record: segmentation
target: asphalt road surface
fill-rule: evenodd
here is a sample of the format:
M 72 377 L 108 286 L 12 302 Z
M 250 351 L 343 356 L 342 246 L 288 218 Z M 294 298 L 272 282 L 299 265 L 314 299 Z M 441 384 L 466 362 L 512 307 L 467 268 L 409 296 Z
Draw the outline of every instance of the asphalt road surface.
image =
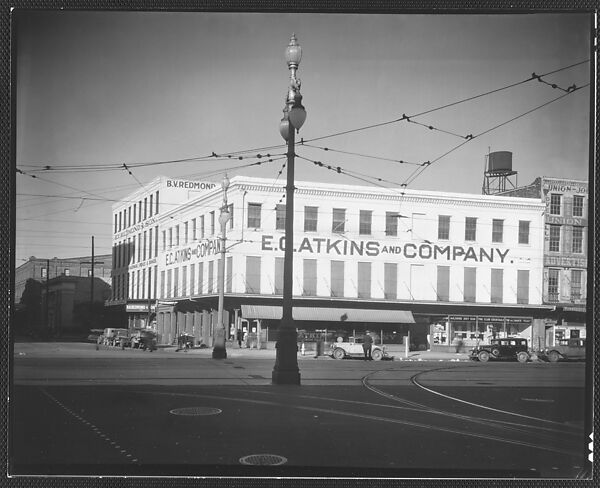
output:
M 10 474 L 189 476 L 289 476 L 473 478 L 581 478 L 586 458 L 584 363 L 452 362 L 414 362 L 313 359 L 299 358 L 302 386 L 271 385 L 272 359 L 240 356 L 216 361 L 208 356 L 159 351 L 153 353 L 106 348 L 100 352 L 85 344 L 51 345 L 16 345 L 13 366 L 14 381 L 10 399 Z

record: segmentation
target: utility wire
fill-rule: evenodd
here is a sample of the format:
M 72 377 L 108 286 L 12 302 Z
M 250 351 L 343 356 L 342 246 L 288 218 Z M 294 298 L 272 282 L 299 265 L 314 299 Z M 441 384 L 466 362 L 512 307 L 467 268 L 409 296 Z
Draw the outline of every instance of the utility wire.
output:
M 477 134 L 434 159 L 429 164 L 433 164 L 470 142 L 474 139 L 493 131 L 529 114 L 562 99 L 583 88 L 589 86 L 589 83 L 579 86 L 569 91 L 562 95 L 529 110 L 508 120 Z M 414 172 L 405 182 L 407 185 L 410 184 L 431 165 L 427 165 Z

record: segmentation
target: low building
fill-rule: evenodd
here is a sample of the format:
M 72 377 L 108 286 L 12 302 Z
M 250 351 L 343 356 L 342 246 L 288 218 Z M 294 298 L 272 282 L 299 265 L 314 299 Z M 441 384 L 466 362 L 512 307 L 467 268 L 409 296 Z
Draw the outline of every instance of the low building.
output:
M 543 320 L 553 312 L 543 301 L 544 204 L 527 198 L 464 194 L 304 182 L 296 182 L 294 237 L 294 315 L 298 329 L 307 337 L 333 338 L 374 331 L 386 341 L 398 341 L 408 335 L 415 347 L 453 347 L 459 340 L 466 346 L 493 336 L 517 335 L 528 338 L 532 346 L 543 345 Z M 190 181 L 173 181 L 163 177 L 114 206 L 116 231 L 114 241 L 113 300 L 141 306 L 140 318 L 149 317 L 148 310 L 157 313 L 155 326 L 163 343 L 171 343 L 184 330 L 210 346 L 215 330 L 221 248 L 219 217 L 223 194 L 219 186 Z M 284 183 L 269 179 L 233 177 L 227 193 L 231 218 L 227 223 L 224 286 L 224 304 L 227 335 L 231 337 L 241 327 L 260 343 L 276 341 L 283 287 L 285 206 Z M 180 190 L 170 207 L 155 207 L 152 216 L 142 208 L 142 222 L 135 230 L 129 216 L 140 215 L 140 201 L 168 190 Z

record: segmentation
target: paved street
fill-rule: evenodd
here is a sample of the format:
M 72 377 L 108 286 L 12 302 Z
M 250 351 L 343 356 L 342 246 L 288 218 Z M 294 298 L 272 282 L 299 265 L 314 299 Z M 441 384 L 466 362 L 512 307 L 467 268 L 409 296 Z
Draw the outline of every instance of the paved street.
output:
M 231 349 L 226 360 L 212 360 L 209 351 L 176 352 L 172 349 L 149 352 L 104 348 L 97 352 L 92 344 L 15 344 L 11 450 L 15 473 L 255 476 L 282 475 L 314 475 L 384 477 L 522 477 L 575 478 L 584 466 L 584 363 L 487 363 L 431 360 L 418 362 L 342 360 L 299 356 L 302 386 L 271 385 L 274 352 Z

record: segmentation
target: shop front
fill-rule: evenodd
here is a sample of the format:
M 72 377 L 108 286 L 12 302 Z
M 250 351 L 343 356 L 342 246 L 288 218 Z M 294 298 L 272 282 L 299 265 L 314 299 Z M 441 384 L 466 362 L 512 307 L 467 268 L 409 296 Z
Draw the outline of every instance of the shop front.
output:
M 494 338 L 517 337 L 526 338 L 531 342 L 533 335 L 532 329 L 533 317 L 496 316 L 478 315 L 448 315 L 445 320 L 438 321 L 430 325 L 431 343 L 431 349 L 440 351 L 448 349 L 462 351 L 473 347 L 480 343 L 487 343 Z

